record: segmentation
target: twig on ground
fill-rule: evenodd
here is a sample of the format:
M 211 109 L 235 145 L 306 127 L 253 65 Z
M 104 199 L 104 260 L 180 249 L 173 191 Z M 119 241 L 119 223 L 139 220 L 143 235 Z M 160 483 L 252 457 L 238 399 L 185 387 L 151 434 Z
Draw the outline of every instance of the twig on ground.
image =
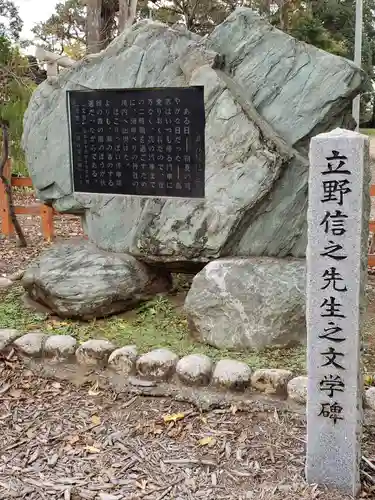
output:
M 366 457 L 362 456 L 362 460 L 373 470 L 375 471 L 375 464 L 373 464 L 370 460 L 369 461 Z
M 371 483 L 375 484 L 375 478 L 373 478 L 370 474 L 366 472 L 362 469 L 360 471 Z
M 181 466 L 195 465 L 214 466 L 218 466 L 215 462 L 207 460 L 186 459 L 168 459 L 162 461 L 166 464 L 178 465 Z
M 173 486 L 169 486 L 162 494 L 158 496 L 156 500 L 161 500 L 171 491 Z

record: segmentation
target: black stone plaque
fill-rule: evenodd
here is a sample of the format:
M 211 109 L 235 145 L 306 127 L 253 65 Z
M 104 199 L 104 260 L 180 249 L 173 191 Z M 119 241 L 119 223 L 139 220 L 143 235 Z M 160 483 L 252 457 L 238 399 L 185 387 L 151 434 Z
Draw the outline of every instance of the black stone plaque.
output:
M 74 192 L 165 197 L 204 198 L 205 190 L 205 119 L 203 87 L 173 88 L 79 91 L 68 91 L 68 110 L 70 121 L 71 161 Z

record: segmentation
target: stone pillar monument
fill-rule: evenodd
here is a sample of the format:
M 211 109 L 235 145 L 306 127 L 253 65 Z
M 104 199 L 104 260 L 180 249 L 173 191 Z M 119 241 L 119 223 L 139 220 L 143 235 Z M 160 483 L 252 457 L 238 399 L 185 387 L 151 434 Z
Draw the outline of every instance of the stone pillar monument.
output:
M 369 144 L 368 137 L 352 131 L 336 129 L 329 133 L 321 134 L 311 140 L 310 151 L 307 268 L 307 310 L 306 314 L 308 338 L 307 360 L 308 370 L 307 437 L 306 477 L 308 482 L 334 487 L 349 495 L 357 495 L 360 488 L 359 466 L 361 457 L 362 407 L 362 384 L 360 350 L 361 344 L 361 321 L 364 305 L 367 271 L 368 235 L 370 208 L 370 197 Z

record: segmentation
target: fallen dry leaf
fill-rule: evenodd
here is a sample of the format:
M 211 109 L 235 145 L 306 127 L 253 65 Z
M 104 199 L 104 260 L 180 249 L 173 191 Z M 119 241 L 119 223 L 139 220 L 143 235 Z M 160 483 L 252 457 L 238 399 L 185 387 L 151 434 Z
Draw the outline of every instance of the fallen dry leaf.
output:
M 165 423 L 175 422 L 184 418 L 186 414 L 182 413 L 174 413 L 176 414 L 166 415 L 163 418 L 163 419 Z
M 101 421 L 100 417 L 97 415 L 93 415 L 91 418 L 92 423 L 95 425 L 100 425 Z
M 145 490 L 147 485 L 147 480 L 143 479 L 140 482 L 136 481 L 136 486 L 140 489 Z
M 92 446 L 86 446 L 85 449 L 87 451 L 90 453 L 94 454 L 96 453 L 100 453 L 101 450 L 99 448 Z
M 232 405 L 230 408 L 230 410 L 233 416 L 234 415 L 237 413 L 238 409 L 236 405 Z
M 202 446 L 212 446 L 216 443 L 216 439 L 215 438 L 211 436 L 207 436 L 199 440 L 199 445 Z
M 16 389 L 14 389 L 9 392 L 9 393 L 11 397 L 16 399 L 20 398 L 22 394 L 22 390 Z
M 97 382 L 94 382 L 96 383 L 89 389 L 88 394 L 90 396 L 96 396 L 100 394 L 100 391 L 99 386 Z
M 80 437 L 78 435 L 74 435 L 74 436 L 67 437 L 69 438 L 67 439 L 69 443 L 70 444 L 72 445 L 76 443 L 80 440 Z
M 34 429 L 31 428 L 27 430 L 26 434 L 29 439 L 33 439 L 35 437 L 35 433 Z

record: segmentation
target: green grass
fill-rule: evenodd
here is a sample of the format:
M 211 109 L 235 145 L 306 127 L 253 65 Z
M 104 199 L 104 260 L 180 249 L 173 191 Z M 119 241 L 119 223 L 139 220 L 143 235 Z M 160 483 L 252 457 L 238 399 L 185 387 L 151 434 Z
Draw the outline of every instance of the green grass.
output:
M 28 169 L 24 158 L 17 158 L 19 159 L 14 159 L 12 162 L 12 174 L 14 174 L 20 176 L 28 177 L 29 175 Z
M 305 347 L 300 347 L 285 349 L 267 349 L 261 352 L 244 352 L 221 350 L 195 342 L 190 335 L 186 318 L 180 308 L 176 307 L 173 302 L 173 297 L 158 297 L 128 314 L 85 323 L 83 322 L 65 320 L 57 321 L 50 320 L 46 315 L 33 313 L 22 304 L 22 296 L 23 292 L 20 286 L 14 286 L 10 292 L 0 297 L 0 328 L 16 328 L 26 332 L 38 329 L 50 334 L 68 334 L 74 336 L 80 343 L 90 338 L 104 338 L 112 341 L 119 346 L 131 344 L 136 344 L 141 353 L 160 347 L 169 348 L 180 356 L 193 353 L 201 353 L 206 354 L 215 360 L 228 357 L 246 362 L 252 369 L 263 368 L 287 368 L 298 374 L 305 372 Z
M 375 136 L 375 129 L 360 129 L 360 131 L 363 135 L 364 134 L 371 136 Z

